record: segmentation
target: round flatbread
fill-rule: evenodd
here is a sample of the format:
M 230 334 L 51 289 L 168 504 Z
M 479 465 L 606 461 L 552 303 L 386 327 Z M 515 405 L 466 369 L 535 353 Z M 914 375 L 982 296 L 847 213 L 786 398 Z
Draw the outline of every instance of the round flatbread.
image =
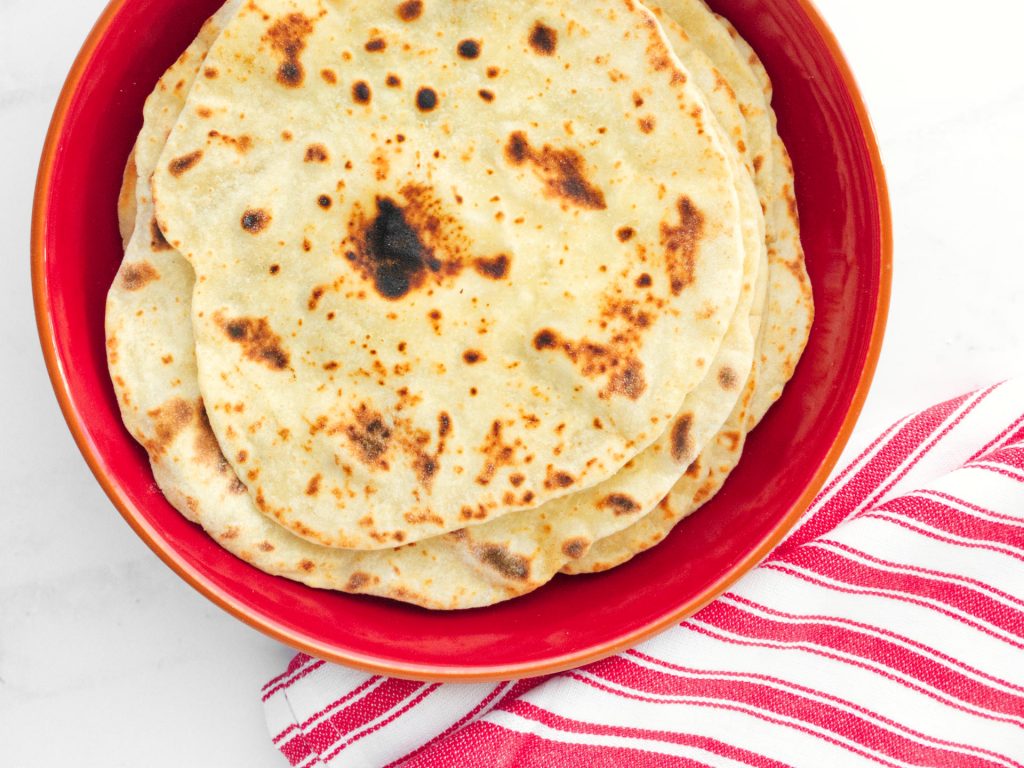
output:
M 570 5 L 553 2 L 326 3 L 270 0 L 240 8 L 212 48 L 158 164 L 153 182 L 158 220 L 169 241 L 192 262 L 197 275 L 192 307 L 201 387 L 214 433 L 262 512 L 311 541 L 339 547 L 385 548 L 539 505 L 605 480 L 667 429 L 685 397 L 703 379 L 735 312 L 742 275 L 743 251 L 735 181 L 723 144 L 708 127 L 705 100 L 675 58 L 651 14 L 627 0 Z

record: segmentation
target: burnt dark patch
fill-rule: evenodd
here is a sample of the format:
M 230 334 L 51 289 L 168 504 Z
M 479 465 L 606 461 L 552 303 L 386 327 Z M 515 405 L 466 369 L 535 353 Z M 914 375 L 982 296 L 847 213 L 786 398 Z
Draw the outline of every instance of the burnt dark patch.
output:
M 559 149 L 546 144 L 539 150 L 531 147 L 525 134 L 521 131 L 515 131 L 510 135 L 505 147 L 505 156 L 510 165 L 519 166 L 529 163 L 537 176 L 543 182 L 545 195 L 582 208 L 592 210 L 603 210 L 607 207 L 603 192 L 587 180 L 584 158 L 575 150 L 567 148 Z
M 534 349 L 554 349 L 558 344 L 558 337 L 554 331 L 546 328 L 542 331 L 538 331 L 534 338 Z
M 416 98 L 416 106 L 422 112 L 429 112 L 436 108 L 438 101 L 437 93 L 432 88 L 426 87 L 422 87 L 417 91 Z
M 271 47 L 281 60 L 276 75 L 277 82 L 283 86 L 293 88 L 302 85 L 305 75 L 300 57 L 306 46 L 305 40 L 313 31 L 312 22 L 300 13 L 292 13 L 277 21 L 269 28 L 265 36 Z
M 275 275 L 279 273 L 280 269 L 280 264 L 272 264 L 269 268 L 269 272 L 271 275 Z
M 535 334 L 533 341 L 534 346 L 537 350 L 550 349 L 555 347 L 558 342 L 558 338 L 554 331 L 547 329 L 543 329 Z
M 464 39 L 457 44 L 457 52 L 460 57 L 471 60 L 479 57 L 481 49 L 480 43 L 472 39 Z
M 372 38 L 365 44 L 364 49 L 368 52 L 374 53 L 383 51 L 386 49 L 387 45 L 386 41 L 382 38 Z
M 499 67 L 491 66 L 486 69 L 486 75 L 489 79 L 493 79 L 497 77 L 500 73 Z
M 557 44 L 557 31 L 537 20 L 531 30 L 528 40 L 530 46 L 536 54 L 550 56 L 554 54 Z
M 481 351 L 473 349 L 469 349 L 464 351 L 462 356 L 465 363 L 472 365 L 486 360 L 485 356 Z
M 522 556 L 510 552 L 507 547 L 500 545 L 486 545 L 478 548 L 476 554 L 481 563 L 493 569 L 500 575 L 506 579 L 520 581 L 526 580 L 529 576 L 530 562 Z
M 451 431 L 451 416 L 446 412 L 441 412 L 438 417 L 438 432 L 439 438 L 443 439 L 449 435 Z
M 389 299 L 401 298 L 424 281 L 426 271 L 438 272 L 442 264 L 424 244 L 416 230 L 407 221 L 404 211 L 389 198 L 377 198 L 377 213 L 365 234 L 365 260 L 372 270 L 374 284 L 380 294 Z
M 327 148 L 322 143 L 315 143 L 309 145 L 306 149 L 304 158 L 304 162 L 311 163 L 324 163 L 329 161 L 329 154 Z
M 185 155 L 172 159 L 168 165 L 168 169 L 172 176 L 178 177 L 192 168 L 203 158 L 203 150 L 196 150 Z
M 430 282 L 440 284 L 460 273 L 463 268 L 473 263 L 473 257 L 467 252 L 471 244 L 460 222 L 446 211 L 443 201 L 428 186 L 409 184 L 400 189 L 404 202 L 400 203 L 389 197 L 378 197 L 375 202 L 376 211 L 366 211 L 357 203 L 348 224 L 348 238 L 341 244 L 344 257 L 367 279 L 372 281 L 377 292 L 386 299 L 395 300 Z
M 479 97 L 486 102 L 492 102 L 495 97 L 493 92 L 487 89 L 479 89 L 478 92 Z
M 274 332 L 266 318 L 254 318 L 248 317 L 225 319 L 217 317 L 220 326 L 230 340 L 241 345 L 245 357 L 255 362 L 261 363 L 274 370 L 284 370 L 289 366 L 290 357 L 284 347 L 281 337 Z
M 401 87 L 401 79 L 396 75 L 392 74 L 388 74 L 385 79 L 385 82 L 388 87 Z
M 631 227 L 623 226 L 616 231 L 616 237 L 621 242 L 627 242 L 633 238 L 635 234 L 635 230 Z
M 693 419 L 691 414 L 683 414 L 676 420 L 671 429 L 670 442 L 670 449 L 673 459 L 680 462 L 686 459 L 691 453 L 693 449 L 693 445 L 691 433 L 692 421 Z
M 257 234 L 263 231 L 270 224 L 271 217 L 267 212 L 261 209 L 248 209 L 243 214 L 240 220 L 242 228 L 251 234 Z
M 700 457 L 698 455 L 687 468 L 684 474 L 688 477 L 693 478 L 697 477 L 701 469 Z
M 352 97 L 355 102 L 361 104 L 366 104 L 370 102 L 372 94 L 369 85 L 364 81 L 358 81 L 352 85 Z
M 509 274 L 510 266 L 510 258 L 505 254 L 500 254 L 490 258 L 481 257 L 474 260 L 474 268 L 479 274 L 492 279 L 503 279 Z
M 629 496 L 625 494 L 617 493 L 612 493 L 598 501 L 599 508 L 612 510 L 613 514 L 617 516 L 632 514 L 639 512 L 641 508 L 639 503 Z
M 643 273 L 636 279 L 635 284 L 636 286 L 642 288 L 650 287 L 653 281 L 651 275 L 648 273 Z
M 155 217 L 151 219 L 150 226 L 151 242 L 150 246 L 152 251 L 157 252 L 164 251 L 172 249 L 172 247 L 165 237 Z
M 423 4 L 422 0 L 406 0 L 397 7 L 397 14 L 400 19 L 407 22 L 416 21 L 422 14 L 423 8 Z
M 320 195 L 317 200 L 318 206 L 324 209 L 329 209 L 332 204 L 332 200 L 330 196 L 326 195 Z
M 126 265 L 121 272 L 121 286 L 126 290 L 131 291 L 135 291 L 139 290 L 149 283 L 160 278 L 159 273 L 153 265 L 148 262 L 144 261 L 139 263 Z
M 679 295 L 694 279 L 695 260 L 704 228 L 704 217 L 688 196 L 681 196 L 677 203 L 680 224 L 672 225 L 662 222 L 661 227 L 661 243 L 666 253 L 666 262 L 671 290 L 674 295 Z

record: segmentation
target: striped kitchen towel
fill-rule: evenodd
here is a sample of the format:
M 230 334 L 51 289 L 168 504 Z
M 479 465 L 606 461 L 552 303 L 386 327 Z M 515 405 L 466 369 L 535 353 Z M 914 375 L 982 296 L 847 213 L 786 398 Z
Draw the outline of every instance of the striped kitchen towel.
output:
M 265 712 L 274 743 L 293 766 L 538 766 L 848 766 L 1024 766 L 1024 380 L 997 385 L 932 407 L 895 423 L 828 484 L 795 530 L 759 567 L 694 617 L 629 651 L 570 672 L 501 684 L 427 684 L 369 675 L 300 655 L 264 689 Z

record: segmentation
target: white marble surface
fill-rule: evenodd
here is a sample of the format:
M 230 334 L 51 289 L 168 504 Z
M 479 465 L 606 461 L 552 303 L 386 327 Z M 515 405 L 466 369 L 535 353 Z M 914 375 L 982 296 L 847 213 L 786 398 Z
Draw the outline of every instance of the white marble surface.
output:
M 97 486 L 64 427 L 44 371 L 35 333 L 29 286 L 28 232 L 36 163 L 51 110 L 68 66 L 105 0 L 0 0 L 0 251 L 6 276 L 0 283 L 0 398 L 7 408 L 0 434 L 0 543 L 0 765 L 11 768 L 64 766 L 277 767 L 284 765 L 265 734 L 258 693 L 261 683 L 284 665 L 291 652 L 224 614 L 178 579 L 130 532 Z M 871 109 L 887 166 L 895 216 L 896 270 L 889 330 L 876 380 L 853 444 L 858 444 L 896 417 L 916 407 L 1024 371 L 1024 253 L 1020 232 L 1024 209 L 1020 181 L 1024 176 L 1024 71 L 1019 62 L 1019 31 L 1024 11 L 1010 0 L 976 0 L 966 14 L 949 3 L 918 0 L 820 0 L 820 6 L 847 51 Z

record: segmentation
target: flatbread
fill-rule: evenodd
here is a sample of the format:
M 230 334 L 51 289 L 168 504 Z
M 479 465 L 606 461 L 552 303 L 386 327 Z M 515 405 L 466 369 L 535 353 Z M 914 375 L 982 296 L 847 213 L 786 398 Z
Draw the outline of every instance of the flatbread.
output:
M 197 73 L 206 51 L 232 9 L 229 5 L 205 24 L 200 36 L 161 79 L 146 104 L 146 120 L 138 143 L 150 150 L 134 153 L 142 173 L 126 174 L 125 194 L 135 196 L 138 216 L 123 262 L 108 295 L 106 322 L 108 363 L 124 422 L 149 454 L 156 482 L 171 504 L 190 520 L 201 525 L 219 545 L 263 571 L 318 587 L 380 595 L 430 608 L 458 608 L 489 604 L 505 598 L 505 592 L 479 575 L 458 553 L 456 545 L 436 540 L 428 546 L 413 544 L 394 550 L 359 552 L 322 548 L 293 535 L 261 514 L 223 456 L 209 425 L 198 386 L 189 308 L 193 274 L 189 263 L 168 245 L 154 222 L 148 184 L 135 182 L 150 177 L 160 149 L 183 106 L 188 85 Z
M 793 189 L 793 166 L 777 131 L 775 114 L 766 101 L 763 108 L 756 105 L 745 113 L 767 123 L 771 129 L 771 185 L 766 199 L 768 251 L 768 290 L 763 323 L 758 336 L 758 358 L 742 395 L 725 425 L 656 509 L 629 527 L 595 543 L 585 557 L 562 568 L 564 573 L 581 574 L 610 570 L 661 542 L 676 524 L 714 497 L 740 460 L 747 434 L 758 424 L 791 377 L 807 341 L 813 319 L 813 298 L 799 238 L 798 214 Z M 698 0 L 667 0 L 687 20 L 689 32 L 713 53 L 716 65 L 723 68 L 730 83 L 745 82 L 748 98 L 755 100 L 749 85 L 755 82 L 766 100 L 773 94 L 768 74 L 755 54 L 730 25 L 726 26 Z
M 705 379 L 685 400 L 670 429 L 611 478 L 590 489 L 550 502 L 535 510 L 515 512 L 481 526 L 470 527 L 458 534 L 468 554 L 477 560 L 487 575 L 520 594 L 546 583 L 559 569 L 573 570 L 573 563 L 584 559 L 594 541 L 610 537 L 651 513 L 726 421 L 750 374 L 755 345 L 765 301 L 767 260 L 764 222 L 751 173 L 747 170 L 746 125 L 732 89 L 703 53 L 689 42 L 681 28 L 669 19 L 659 19 L 669 40 L 689 75 L 706 95 L 716 130 L 736 149 L 730 153 L 734 163 L 744 228 L 744 281 L 738 305 L 724 341 Z M 490 556 L 497 551 L 505 553 L 498 565 L 515 562 L 515 568 L 496 567 Z
M 166 237 L 190 259 L 198 275 L 193 302 L 200 383 L 214 431 L 228 459 L 263 511 L 305 538 L 334 546 L 384 548 L 525 509 L 602 482 L 660 435 L 705 374 L 734 313 L 743 272 L 735 183 L 721 142 L 705 126 L 705 100 L 678 64 L 648 12 L 624 0 L 572 7 L 557 3 L 416 4 L 420 15 L 405 22 L 401 5 L 272 1 L 240 9 L 211 51 L 153 177 L 158 217 Z M 405 245 L 377 261 L 387 234 Z M 476 59 L 458 53 L 469 39 L 478 46 Z M 571 98 L 572 120 L 555 116 Z M 388 264 L 418 267 L 395 277 Z M 608 122 L 614 108 L 627 119 Z

